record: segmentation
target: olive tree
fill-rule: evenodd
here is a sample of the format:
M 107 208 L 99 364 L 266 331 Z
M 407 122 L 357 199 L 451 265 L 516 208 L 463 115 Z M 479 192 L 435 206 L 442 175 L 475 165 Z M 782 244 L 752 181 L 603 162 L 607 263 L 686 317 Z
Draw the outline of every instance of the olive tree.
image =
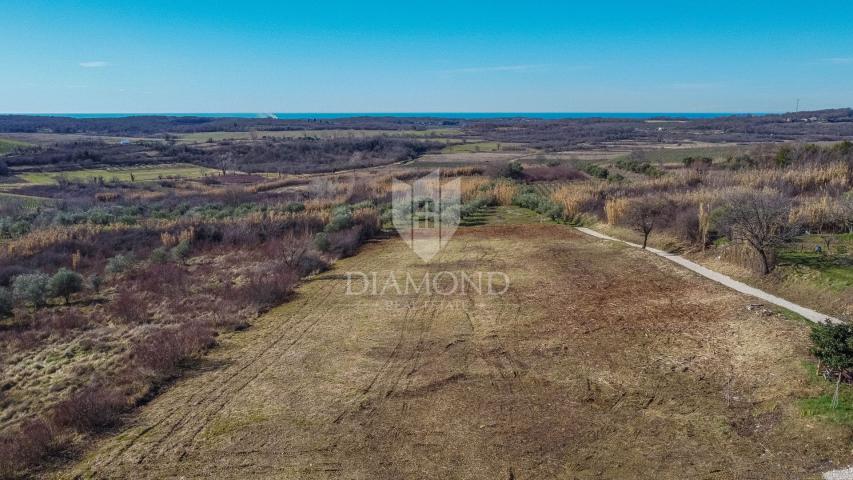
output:
M 77 273 L 61 267 L 50 279 L 47 286 L 48 292 L 51 297 L 63 297 L 67 305 L 70 299 L 70 295 L 82 291 L 83 287 L 83 277 Z
M 13 295 L 17 300 L 30 303 L 32 306 L 37 308 L 45 305 L 47 286 L 49 278 L 46 274 L 40 273 L 18 275 L 13 282 Z

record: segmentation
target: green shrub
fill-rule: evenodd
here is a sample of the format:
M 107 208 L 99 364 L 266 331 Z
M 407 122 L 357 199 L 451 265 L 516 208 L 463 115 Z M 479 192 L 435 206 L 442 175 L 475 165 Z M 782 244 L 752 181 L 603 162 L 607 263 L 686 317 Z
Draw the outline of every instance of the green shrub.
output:
M 30 222 L 22 220 L 15 220 L 9 217 L 0 218 L 0 238 L 17 238 L 24 235 L 30 231 Z
M 13 294 L 16 299 L 23 302 L 28 303 L 37 308 L 45 305 L 49 277 L 45 274 L 41 273 L 35 273 L 33 274 L 24 274 L 16 277 L 13 283 Z
M 117 222 L 126 225 L 133 225 L 137 224 L 137 219 L 135 216 L 129 215 L 123 215 L 117 218 Z
M 286 205 L 284 209 L 286 212 L 293 213 L 297 213 L 305 210 L 305 207 L 303 203 L 299 202 L 291 202 Z
M 92 274 L 89 278 L 89 285 L 91 289 L 97 293 L 99 293 L 102 285 L 102 278 L 96 274 Z
M 129 269 L 133 264 L 133 258 L 128 255 L 123 255 L 119 254 L 109 259 L 107 263 L 106 270 L 109 273 L 116 274 L 121 273 Z
M 843 377 L 853 370 L 853 325 L 842 323 L 834 324 L 826 323 L 813 326 L 810 336 L 813 344 L 811 352 L 832 375 L 837 375 L 835 390 L 830 403 L 830 409 L 837 409 L 839 405 L 840 384 Z
M 731 156 L 725 160 L 725 167 L 731 170 L 738 170 L 750 168 L 755 167 L 757 163 L 750 155 L 744 154 L 743 155 Z
M 812 327 L 811 338 L 813 345 L 810 352 L 820 360 L 823 365 L 837 372 L 842 373 L 853 368 L 853 325 L 841 323 L 839 324 L 819 324 Z
M 682 159 L 682 163 L 684 166 L 689 168 L 694 166 L 698 167 L 702 167 L 706 168 L 712 165 L 713 159 L 709 157 L 695 157 L 689 156 Z
M 559 220 L 563 215 L 563 207 L 560 205 L 550 200 L 550 198 L 540 194 L 533 190 L 528 188 L 523 190 L 513 198 L 513 205 L 529 209 L 546 216 L 554 220 Z
M 510 161 L 503 167 L 499 173 L 499 176 L 509 178 L 515 179 L 520 178 L 523 174 L 523 166 L 520 162 L 516 161 Z
M 326 252 L 330 249 L 331 245 L 328 236 L 325 232 L 318 232 L 314 238 L 314 243 L 317 249 L 322 252 Z
M 164 247 L 158 247 L 152 251 L 150 255 L 149 260 L 154 263 L 165 263 L 169 261 L 171 257 L 169 251 Z
M 778 167 L 785 167 L 791 164 L 793 160 L 794 156 L 794 152 L 792 148 L 788 146 L 783 146 L 778 150 L 774 159 L 775 162 Z
M 607 168 L 602 167 L 596 164 L 589 164 L 583 167 L 583 171 L 591 176 L 596 178 L 607 179 L 610 174 Z
M 177 260 L 184 259 L 188 257 L 191 249 L 191 245 L 188 240 L 184 240 L 179 243 L 174 247 L 173 247 L 171 252 L 173 257 Z
M 14 302 L 12 294 L 9 290 L 3 287 L 0 287 L 0 317 L 8 316 L 12 314 L 13 310 Z
M 619 159 L 614 162 L 619 168 L 652 177 L 658 177 L 663 175 L 663 172 L 648 162 L 643 162 L 630 159 Z
M 462 205 L 459 210 L 459 214 L 460 218 L 470 217 L 469 216 L 486 207 L 490 204 L 489 200 L 485 198 L 480 197 Z
M 107 225 L 115 221 L 115 217 L 107 211 L 97 208 L 99 209 L 93 209 L 88 212 L 88 221 L 93 224 L 100 225 Z
M 352 226 L 353 222 L 351 209 L 345 205 L 337 206 L 332 210 L 329 223 L 325 226 L 324 230 L 328 233 L 344 230 Z
M 81 291 L 83 287 L 83 279 L 81 275 L 75 272 L 62 268 L 52 276 L 48 282 L 47 287 L 48 292 L 51 297 L 63 297 L 67 305 L 70 299 L 70 295 Z

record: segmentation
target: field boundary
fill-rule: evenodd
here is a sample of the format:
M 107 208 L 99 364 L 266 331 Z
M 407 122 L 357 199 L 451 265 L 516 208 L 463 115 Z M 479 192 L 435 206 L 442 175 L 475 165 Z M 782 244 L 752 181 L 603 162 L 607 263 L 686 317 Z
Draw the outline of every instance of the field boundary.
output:
M 751 286 L 691 261 L 681 256 L 669 253 L 655 248 L 647 247 L 646 250 L 682 266 L 698 274 L 739 292 L 752 296 L 794 312 L 812 322 L 817 323 L 827 322 L 832 323 L 843 323 L 840 319 L 824 314 L 781 298 Z M 589 228 L 581 227 L 575 227 L 578 231 L 597 238 L 612 241 L 620 242 L 636 248 L 642 248 L 641 245 L 612 237 Z

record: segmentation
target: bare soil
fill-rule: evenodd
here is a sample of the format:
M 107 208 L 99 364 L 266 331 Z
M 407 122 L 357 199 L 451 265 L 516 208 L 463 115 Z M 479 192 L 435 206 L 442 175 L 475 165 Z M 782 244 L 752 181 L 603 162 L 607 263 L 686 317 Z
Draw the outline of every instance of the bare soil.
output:
M 581 479 L 781 479 L 814 478 L 834 466 L 853 463 L 850 429 L 801 415 L 796 399 L 812 394 L 802 363 L 808 358 L 806 324 L 746 310 L 750 299 L 635 249 L 593 239 L 558 225 L 494 225 L 462 229 L 431 264 L 424 264 L 397 238 L 376 243 L 301 286 L 297 299 L 271 311 L 247 331 L 229 337 L 205 359 L 203 369 L 181 381 L 146 406 L 119 435 L 101 440 L 93 451 L 59 478 L 250 478 L 343 479 L 450 478 L 517 479 L 540 478 Z M 377 272 L 381 283 L 390 271 L 420 279 L 425 272 L 504 271 L 512 282 L 504 295 L 471 292 L 447 296 L 422 294 L 346 295 L 346 271 Z

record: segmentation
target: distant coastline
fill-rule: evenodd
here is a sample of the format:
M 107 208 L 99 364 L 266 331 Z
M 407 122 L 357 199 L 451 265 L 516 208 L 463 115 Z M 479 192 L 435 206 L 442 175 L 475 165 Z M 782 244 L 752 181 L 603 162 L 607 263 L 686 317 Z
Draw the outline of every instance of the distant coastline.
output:
M 374 112 L 328 113 L 240 113 L 224 112 L 222 113 L 0 113 L 0 115 L 23 115 L 64 117 L 85 119 L 86 118 L 116 118 L 146 116 L 225 118 L 272 118 L 292 120 L 319 119 L 335 119 L 361 117 L 431 118 L 470 119 L 524 118 L 553 120 L 558 119 L 606 118 L 645 119 L 668 117 L 692 119 L 715 118 L 736 115 L 763 115 L 768 114 L 763 112 L 746 113 L 742 112 L 693 112 L 689 113 L 685 112 L 398 112 L 394 113 Z

